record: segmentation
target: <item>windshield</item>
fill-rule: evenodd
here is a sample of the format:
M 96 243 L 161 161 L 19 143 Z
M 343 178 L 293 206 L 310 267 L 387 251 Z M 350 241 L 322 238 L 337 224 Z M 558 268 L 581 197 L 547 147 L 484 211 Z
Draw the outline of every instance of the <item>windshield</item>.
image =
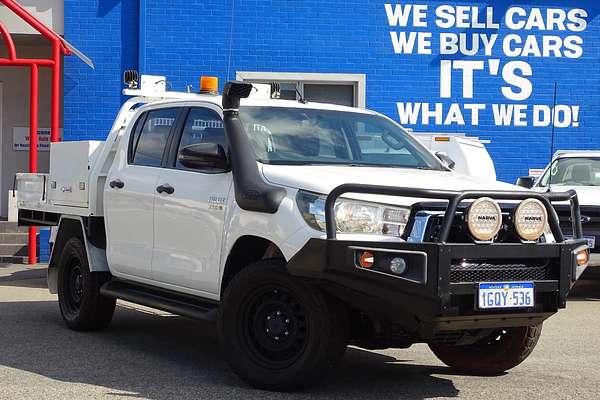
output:
M 258 161 L 269 164 L 298 165 L 314 164 L 395 167 L 445 170 L 440 161 L 397 125 L 385 118 L 371 114 L 313 109 L 274 107 L 241 107 L 240 116 L 254 149 Z
M 549 169 L 545 173 L 540 182 L 540 186 L 545 187 L 549 184 L 554 185 L 583 186 L 600 186 L 600 158 L 584 157 L 575 157 L 571 158 L 561 158 L 554 161 Z

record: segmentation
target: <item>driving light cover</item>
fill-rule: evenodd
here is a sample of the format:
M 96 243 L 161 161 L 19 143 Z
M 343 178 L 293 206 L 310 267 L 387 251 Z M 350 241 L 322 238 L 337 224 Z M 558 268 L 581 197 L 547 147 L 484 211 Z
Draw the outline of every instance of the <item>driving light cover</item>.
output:
M 542 202 L 536 199 L 531 198 L 524 200 L 517 206 L 514 215 L 514 223 L 517 234 L 524 240 L 529 241 L 534 241 L 539 239 L 545 231 L 548 223 L 548 217 L 546 209 Z
M 474 201 L 469 208 L 467 214 L 467 224 L 472 237 L 479 241 L 491 241 L 498 233 L 502 224 L 502 215 L 500 207 L 496 201 L 488 197 L 483 197 Z
M 374 234 L 397 237 L 402 235 L 410 214 L 411 209 L 342 198 L 337 200 L 334 209 L 338 233 Z M 326 229 L 325 214 L 325 196 L 300 190 L 297 195 L 296 199 L 299 210 L 307 224 L 313 228 L 322 231 Z

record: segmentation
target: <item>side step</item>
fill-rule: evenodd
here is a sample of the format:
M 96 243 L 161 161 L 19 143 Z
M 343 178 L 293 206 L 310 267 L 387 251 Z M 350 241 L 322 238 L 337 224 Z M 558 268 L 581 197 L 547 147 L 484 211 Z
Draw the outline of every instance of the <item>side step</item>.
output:
M 117 280 L 106 282 L 100 289 L 100 293 L 104 296 L 120 299 L 182 316 L 205 321 L 216 321 L 217 317 L 218 303 L 212 300 L 167 291 L 160 289 Z

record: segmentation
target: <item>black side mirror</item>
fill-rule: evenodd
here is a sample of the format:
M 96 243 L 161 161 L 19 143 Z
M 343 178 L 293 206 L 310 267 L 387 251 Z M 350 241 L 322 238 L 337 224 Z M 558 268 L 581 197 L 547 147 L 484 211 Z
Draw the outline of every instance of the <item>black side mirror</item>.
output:
M 439 151 L 435 153 L 436 157 L 449 168 L 452 170 L 455 168 L 456 164 L 455 162 L 447 153 Z
M 516 185 L 527 189 L 531 189 L 534 185 L 536 180 L 536 178 L 532 176 L 521 176 L 523 177 L 519 177 L 516 183 Z
M 230 168 L 224 148 L 220 144 L 212 143 L 198 143 L 196 144 L 189 145 L 181 149 L 178 155 L 178 161 L 185 167 L 193 169 L 213 168 L 227 170 Z

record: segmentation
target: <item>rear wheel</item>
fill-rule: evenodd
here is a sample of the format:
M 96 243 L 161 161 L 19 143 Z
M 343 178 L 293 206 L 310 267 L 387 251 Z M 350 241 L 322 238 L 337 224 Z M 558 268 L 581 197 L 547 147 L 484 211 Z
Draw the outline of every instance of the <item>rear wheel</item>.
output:
M 471 345 L 430 344 L 429 346 L 435 355 L 445 364 L 458 371 L 473 375 L 497 375 L 517 366 L 529 356 L 535 347 L 541 334 L 542 324 L 532 326 L 497 329 L 485 338 Z
M 90 272 L 84 245 L 78 238 L 72 238 L 67 241 L 62 252 L 60 260 L 58 282 L 58 295 L 60 308 L 63 319 L 70 329 L 85 331 L 103 329 L 111 322 L 116 303 L 115 299 L 105 297 L 100 295 L 100 286 L 110 279 L 110 274 L 105 272 Z
M 316 288 L 290 276 L 286 271 L 284 262 L 276 260 L 264 260 L 248 266 L 232 280 L 224 294 L 219 317 L 219 335 L 224 353 L 233 370 L 242 378 L 257 388 L 272 390 L 294 390 L 309 386 L 324 378 L 325 374 L 342 356 L 347 342 L 347 323 L 344 307 L 332 299 L 328 299 Z

